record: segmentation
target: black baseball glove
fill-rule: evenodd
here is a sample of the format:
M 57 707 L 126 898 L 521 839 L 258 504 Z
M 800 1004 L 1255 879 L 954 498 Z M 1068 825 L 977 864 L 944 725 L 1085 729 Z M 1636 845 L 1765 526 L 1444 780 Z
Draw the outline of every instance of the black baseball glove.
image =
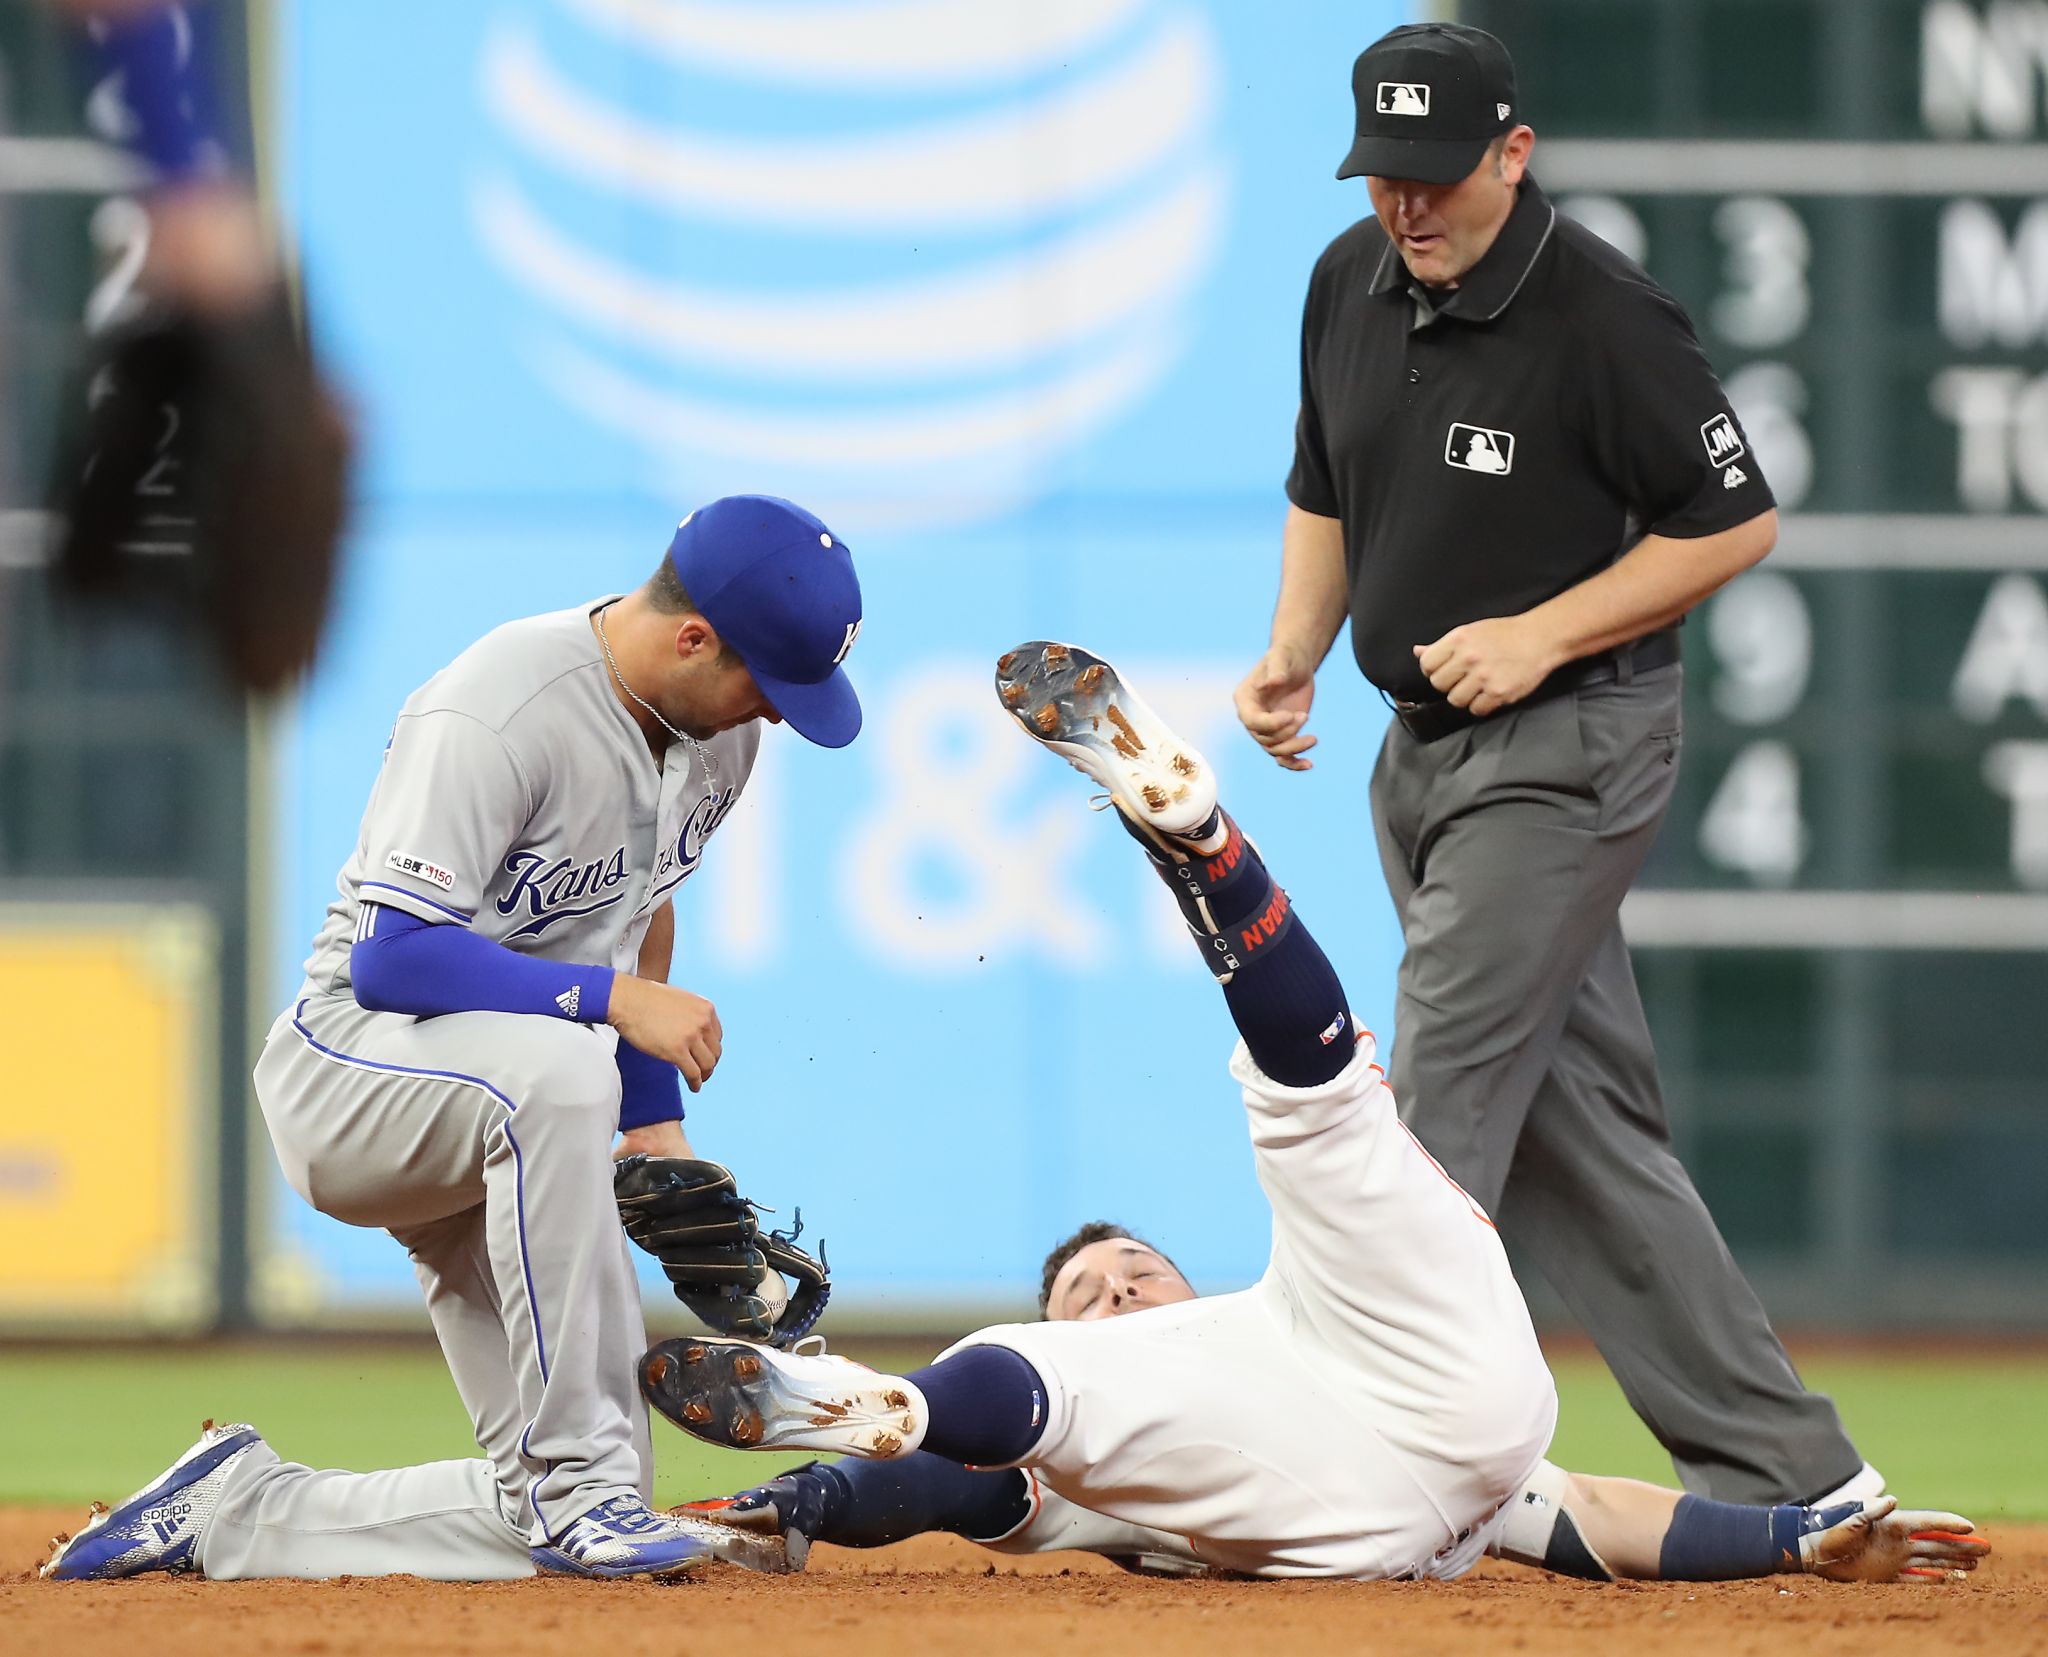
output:
M 635 1154 L 617 1161 L 614 1177 L 615 1197 L 626 1232 L 636 1244 L 658 1258 L 679 1299 L 714 1332 L 786 1348 L 811 1331 L 830 1300 L 829 1269 L 821 1246 L 816 1257 L 796 1245 L 802 1229 L 800 1210 L 789 1232 L 762 1232 L 758 1206 L 738 1194 L 732 1172 L 716 1162 Z

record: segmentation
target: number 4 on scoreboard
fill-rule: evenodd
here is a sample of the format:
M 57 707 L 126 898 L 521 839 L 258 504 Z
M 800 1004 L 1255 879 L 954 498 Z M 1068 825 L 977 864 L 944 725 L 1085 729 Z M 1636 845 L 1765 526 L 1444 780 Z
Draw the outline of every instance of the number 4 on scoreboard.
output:
M 1761 885 L 1782 886 L 1791 883 L 1805 860 L 1809 837 L 1801 812 L 1799 760 L 1791 746 L 1777 739 L 1764 739 L 1750 743 L 1738 752 L 1700 819 L 1699 836 L 1701 851 L 1710 863 L 1744 875 Z

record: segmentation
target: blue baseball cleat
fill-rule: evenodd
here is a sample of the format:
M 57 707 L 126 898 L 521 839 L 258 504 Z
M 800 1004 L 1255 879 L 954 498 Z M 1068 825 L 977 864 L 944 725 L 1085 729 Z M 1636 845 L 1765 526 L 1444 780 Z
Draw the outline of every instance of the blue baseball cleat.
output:
M 692 1517 L 655 1513 L 636 1498 L 622 1495 L 599 1505 L 573 1520 L 561 1536 L 531 1550 L 534 1566 L 542 1573 L 603 1578 L 687 1573 L 712 1562 L 724 1562 L 761 1572 L 780 1574 L 794 1569 L 782 1537 L 754 1535 Z
M 260 1440 L 260 1435 L 248 1425 L 216 1426 L 208 1422 L 200 1439 L 151 1484 L 112 1509 L 96 1504 L 85 1527 L 69 1539 L 59 1539 L 55 1554 L 40 1570 L 41 1577 L 63 1581 L 116 1579 L 152 1571 L 187 1572 L 197 1568 L 196 1545 L 224 1490 L 230 1465 Z

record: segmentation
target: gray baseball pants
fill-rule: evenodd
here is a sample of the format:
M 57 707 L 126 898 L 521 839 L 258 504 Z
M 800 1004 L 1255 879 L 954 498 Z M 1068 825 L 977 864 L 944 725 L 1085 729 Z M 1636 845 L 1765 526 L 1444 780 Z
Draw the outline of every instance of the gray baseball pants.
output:
M 1681 740 L 1681 670 L 1676 666 L 1511 709 L 1426 745 L 1393 722 L 1379 756 L 1370 791 L 1382 867 L 1404 929 L 1391 1083 L 1403 1117 L 1432 1154 L 1495 1216 L 1505 1238 L 1541 1270 L 1594 1339 L 1633 1407 L 1669 1452 L 1687 1489 L 1725 1501 L 1756 1503 L 1810 1498 L 1853 1476 L 1862 1463 L 1828 1397 L 1806 1391 L 1671 1145 L 1652 1044 L 1617 915 L 1647 856 L 1672 795 Z
M 258 1097 L 287 1181 L 318 1210 L 349 1223 L 384 1228 L 410 1252 L 440 1344 L 485 1456 L 360 1475 L 283 1463 L 265 1446 L 240 1459 L 201 1540 L 200 1565 L 213 1578 L 411 1574 L 451 1581 L 531 1576 L 530 1545 L 560 1533 L 579 1514 L 618 1495 L 650 1495 L 652 1462 L 646 1409 L 632 1377 L 646 1342 L 637 1282 L 611 1197 L 610 1150 L 618 1119 L 619 1087 L 611 1032 L 535 1017 L 475 1012 L 425 1020 L 364 1010 L 348 997 L 312 997 L 277 1020 L 254 1072 Z

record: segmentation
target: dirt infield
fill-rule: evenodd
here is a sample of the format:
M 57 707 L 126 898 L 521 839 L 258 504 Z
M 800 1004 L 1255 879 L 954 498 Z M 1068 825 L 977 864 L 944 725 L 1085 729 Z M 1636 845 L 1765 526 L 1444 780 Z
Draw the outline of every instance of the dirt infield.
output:
M 1135 1580 L 1086 1555 L 1010 1562 L 942 1537 L 862 1554 L 819 1548 L 807 1576 L 776 1580 L 724 1569 L 676 1585 L 565 1583 L 453 1586 L 402 1579 L 232 1585 L 159 1577 L 101 1585 L 44 1584 L 32 1576 L 49 1534 L 76 1521 L 75 1512 L 0 1509 L 0 1646 L 23 1657 L 203 1653 L 207 1657 L 499 1654 L 509 1657 L 681 1657 L 740 1649 L 849 1657 L 1039 1657 L 1192 1657 L 1192 1653 L 1401 1654 L 1500 1652 L 1562 1657 L 1741 1657 L 1779 1651 L 1864 1657 L 1965 1651 L 2005 1657 L 2048 1651 L 2048 1527 L 1991 1528 L 1997 1552 L 1974 1580 L 1937 1586 L 1846 1588 L 1795 1577 L 1721 1586 L 1574 1584 L 1490 1563 L 1460 1584 L 1216 1583 Z

